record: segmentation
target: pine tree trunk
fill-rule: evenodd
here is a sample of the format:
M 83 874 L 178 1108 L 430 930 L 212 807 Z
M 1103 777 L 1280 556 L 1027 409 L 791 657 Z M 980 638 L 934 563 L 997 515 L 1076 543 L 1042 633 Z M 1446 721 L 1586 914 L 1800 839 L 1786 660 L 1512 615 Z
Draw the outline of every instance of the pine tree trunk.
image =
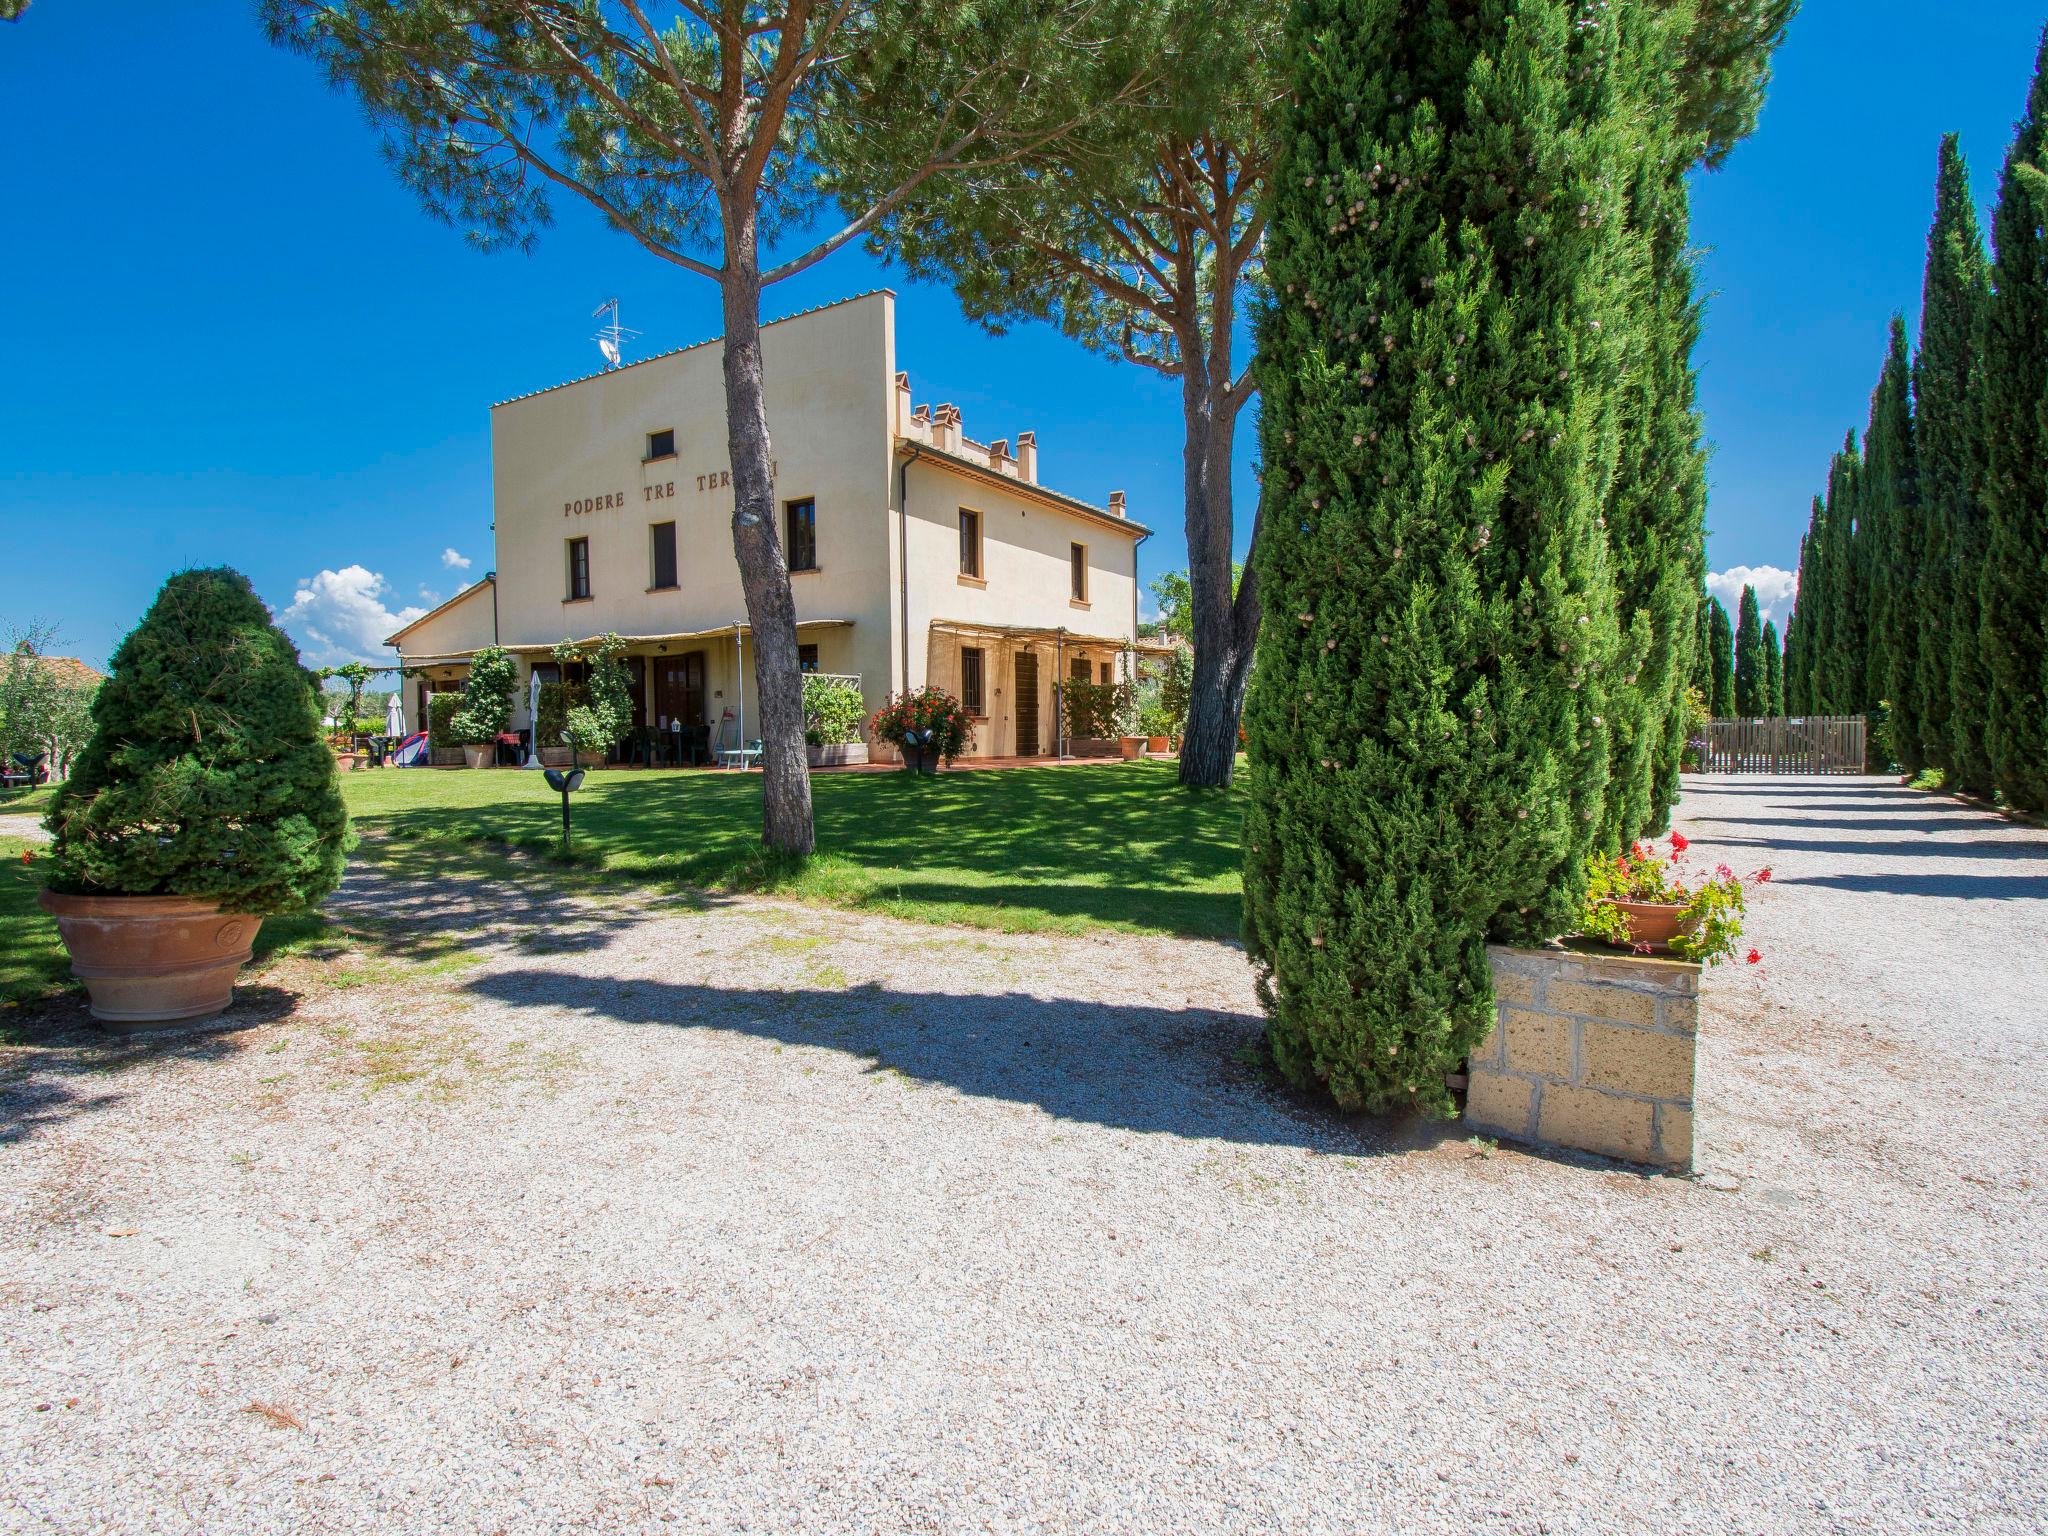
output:
M 1233 593 L 1234 500 L 1231 476 L 1236 405 L 1231 399 L 1230 313 L 1224 313 L 1213 330 L 1210 348 L 1204 349 L 1199 328 L 1189 325 L 1181 336 L 1184 425 L 1184 524 L 1188 551 L 1194 675 L 1179 762 L 1179 781 L 1190 788 L 1229 785 L 1234 771 L 1240 721 L 1258 615 L 1254 583 L 1249 570 L 1237 592 Z
M 758 225 L 753 209 L 727 210 L 726 263 L 721 282 L 725 326 L 724 365 L 729 450 L 734 491 L 733 538 L 747 612 L 759 710 L 764 772 L 763 842 L 773 850 L 802 856 L 814 851 L 811 789 L 803 737 L 802 688 L 793 601 L 786 563 L 776 527 L 771 447 L 766 419 L 759 311 Z

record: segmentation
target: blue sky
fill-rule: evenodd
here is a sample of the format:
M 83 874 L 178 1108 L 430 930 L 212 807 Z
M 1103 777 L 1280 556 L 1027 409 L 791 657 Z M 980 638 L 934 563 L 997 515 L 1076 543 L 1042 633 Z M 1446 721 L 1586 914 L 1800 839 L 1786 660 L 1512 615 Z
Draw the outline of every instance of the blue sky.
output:
M 326 90 L 306 61 L 268 47 L 240 3 L 42 0 L 0 34 L 0 294 L 0 549 L 0 621 L 58 623 L 69 651 L 100 663 L 172 569 L 226 561 L 244 569 L 317 661 L 400 610 L 449 593 L 490 566 L 488 404 L 591 369 L 591 307 L 616 293 L 643 354 L 717 333 L 711 285 L 661 264 L 571 205 L 531 255 L 477 255 L 396 184 L 351 102 Z M 1698 190 L 1694 233 L 1712 300 L 1699 357 L 1713 458 L 1710 557 L 1716 570 L 1792 567 L 1809 500 L 1844 429 L 1864 421 L 1892 310 L 1916 314 L 1938 136 L 1958 129 L 1985 202 L 2025 92 L 2047 0 L 1809 0 L 1782 53 L 1760 132 Z M 884 283 L 899 289 L 899 359 L 920 398 L 957 401 L 976 436 L 1037 429 L 1047 482 L 1090 498 L 1126 488 L 1134 513 L 1162 531 L 1140 551 L 1144 577 L 1181 565 L 1177 391 L 1149 373 L 1090 357 L 1043 326 L 995 339 L 961 320 L 947 291 L 912 286 L 857 251 L 843 253 L 769 292 L 771 317 Z M 1242 526 L 1250 526 L 1250 433 L 1239 441 Z

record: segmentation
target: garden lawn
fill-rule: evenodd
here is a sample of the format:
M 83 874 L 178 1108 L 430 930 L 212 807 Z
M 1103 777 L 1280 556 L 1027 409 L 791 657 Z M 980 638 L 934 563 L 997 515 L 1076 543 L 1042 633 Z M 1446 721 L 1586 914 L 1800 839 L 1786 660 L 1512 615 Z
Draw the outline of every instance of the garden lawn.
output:
M 30 845 L 17 837 L 5 836 L 9 820 L 0 816 L 0 1010 L 69 988 L 69 964 L 53 922 L 41 909 L 35 897 L 42 883 L 42 871 L 22 858 L 26 850 L 40 855 L 43 844 Z M 5 1036 L 4 1014 L 0 1014 L 0 1038 Z
M 752 890 L 934 922 L 955 922 L 1015 931 L 1109 928 L 1235 939 L 1239 928 L 1239 802 L 1233 791 L 1183 791 L 1170 763 L 1116 762 L 1087 766 L 951 772 L 928 778 L 904 773 L 826 773 L 813 776 L 818 855 L 795 869 L 766 855 L 760 843 L 761 781 L 759 774 L 592 771 L 573 798 L 574 856 L 560 867 L 566 879 L 675 889 Z M 366 841 L 355 857 L 383 864 L 396 876 L 424 879 L 471 866 L 504 870 L 493 850 L 517 849 L 560 857 L 560 801 L 536 771 L 382 770 L 344 778 L 349 807 Z

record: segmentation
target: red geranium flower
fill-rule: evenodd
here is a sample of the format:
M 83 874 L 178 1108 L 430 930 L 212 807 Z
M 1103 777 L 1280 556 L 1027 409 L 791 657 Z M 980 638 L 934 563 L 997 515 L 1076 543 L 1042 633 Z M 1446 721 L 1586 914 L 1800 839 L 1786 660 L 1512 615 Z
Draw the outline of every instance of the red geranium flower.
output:
M 1760 953 L 1757 949 L 1753 948 L 1748 951 L 1746 958 L 1748 964 L 1753 965 L 1759 964 L 1762 958 Z
M 1752 877 L 1757 883 L 1768 883 L 1772 878 L 1772 869 L 1767 866 L 1757 871 Z
M 1680 833 L 1675 831 L 1670 834 L 1669 840 L 1674 852 L 1685 852 L 1689 847 L 1689 840 Z

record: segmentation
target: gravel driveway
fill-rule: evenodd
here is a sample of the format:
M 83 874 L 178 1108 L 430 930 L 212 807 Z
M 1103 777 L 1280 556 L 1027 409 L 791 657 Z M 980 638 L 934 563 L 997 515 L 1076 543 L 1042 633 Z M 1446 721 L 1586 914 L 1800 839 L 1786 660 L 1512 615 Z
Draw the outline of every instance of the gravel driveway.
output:
M 29 1531 L 460 1533 L 571 1531 L 2035 1532 L 2047 1486 L 2042 1126 L 2048 1093 L 2048 837 L 1875 779 L 1698 781 L 1681 821 L 1706 856 L 1776 870 L 1750 914 L 1765 964 L 1714 973 L 1702 1021 L 1699 1179 L 1474 1145 L 1454 1129 L 1349 1122 L 1291 1103 L 1236 1062 L 1257 1018 L 1242 954 L 1223 945 L 1144 938 L 1001 936 L 758 902 L 561 912 L 497 892 L 397 890 L 356 875 L 338 907 L 407 924 L 393 952 L 283 967 L 246 988 L 236 1030 L 126 1047 L 94 1037 L 67 1002 L 0 1077 L 0 1528 Z

